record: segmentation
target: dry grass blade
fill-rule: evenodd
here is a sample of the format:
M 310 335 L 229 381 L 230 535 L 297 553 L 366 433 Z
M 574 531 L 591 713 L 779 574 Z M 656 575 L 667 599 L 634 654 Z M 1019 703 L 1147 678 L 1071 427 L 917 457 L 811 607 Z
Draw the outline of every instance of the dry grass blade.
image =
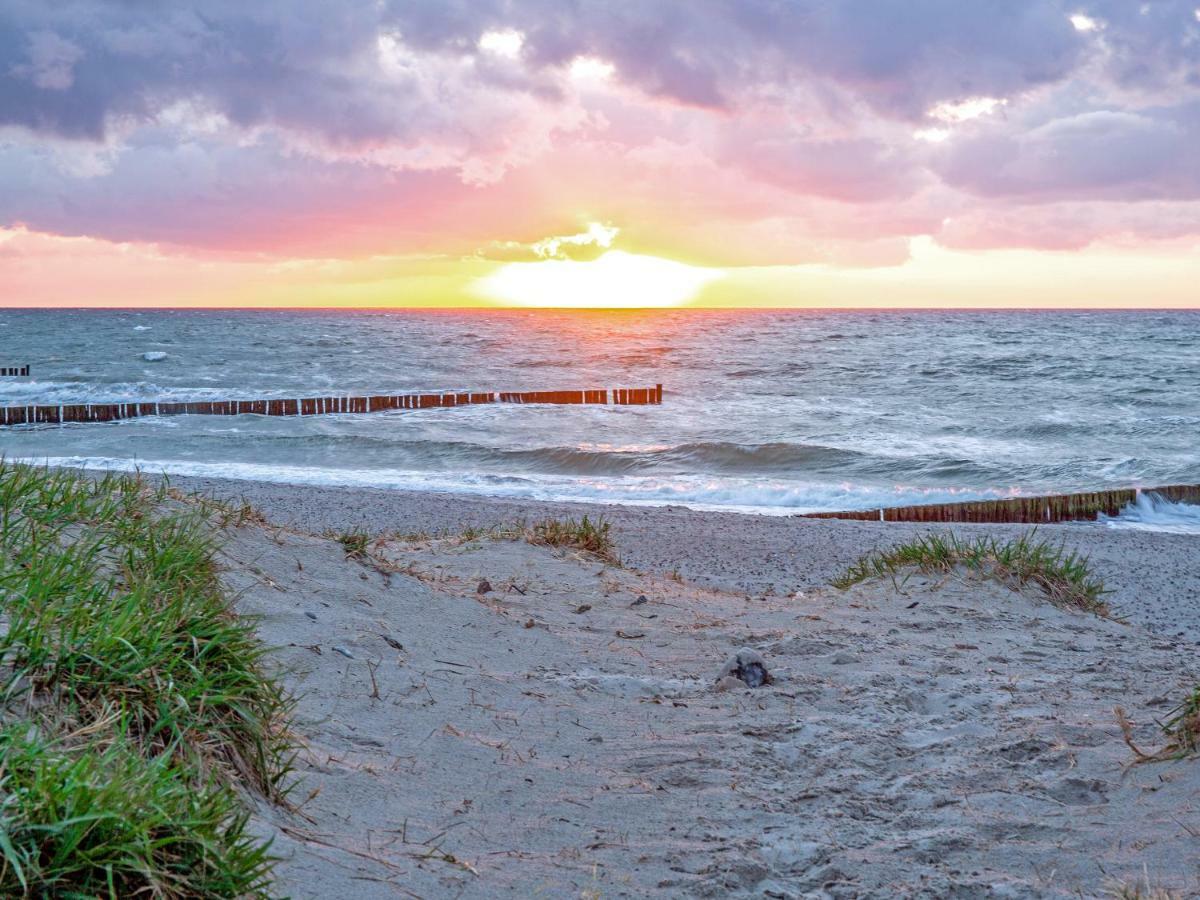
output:
M 1118 707 L 1114 711 L 1125 741 L 1137 758 L 1137 763 L 1158 762 L 1182 759 L 1200 754 L 1200 685 L 1197 685 L 1186 699 L 1172 710 L 1168 717 L 1160 726 L 1166 738 L 1166 745 L 1153 752 L 1145 752 L 1135 745 L 1132 739 L 1132 726 L 1122 708 Z

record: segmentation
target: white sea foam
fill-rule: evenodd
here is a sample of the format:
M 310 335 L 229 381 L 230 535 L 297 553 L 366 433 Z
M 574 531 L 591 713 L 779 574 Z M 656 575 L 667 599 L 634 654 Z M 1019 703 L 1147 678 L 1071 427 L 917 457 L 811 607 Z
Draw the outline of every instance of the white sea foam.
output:
M 16 459 L 31 464 L 90 469 L 163 473 L 186 476 L 262 481 L 291 484 L 444 492 L 517 499 L 657 506 L 675 505 L 704 510 L 720 510 L 775 515 L 792 515 L 809 512 L 903 505 L 918 502 L 945 502 L 971 498 L 959 493 L 899 489 L 890 491 L 844 484 L 774 481 L 763 479 L 714 479 L 695 476 L 578 478 L 534 474 L 460 473 L 389 469 L 333 468 L 242 462 L 205 462 L 190 460 L 155 460 L 73 456 Z
M 1140 493 L 1134 503 L 1128 504 L 1116 517 L 1101 516 L 1101 521 L 1109 527 L 1119 529 L 1154 531 L 1181 534 L 1200 534 L 1200 505 L 1174 502 L 1152 492 Z
M 271 398 L 287 394 L 284 390 L 256 390 L 252 387 L 232 389 L 222 387 L 164 386 L 151 381 L 102 382 L 49 381 L 31 380 L 0 381 L 0 405 L 17 405 L 32 404 L 45 405 L 139 401 L 144 402 L 160 401 L 223 400 L 232 397 L 256 397 Z
M 149 351 L 142 354 L 142 359 L 146 361 L 160 361 L 166 359 L 168 354 L 162 351 Z

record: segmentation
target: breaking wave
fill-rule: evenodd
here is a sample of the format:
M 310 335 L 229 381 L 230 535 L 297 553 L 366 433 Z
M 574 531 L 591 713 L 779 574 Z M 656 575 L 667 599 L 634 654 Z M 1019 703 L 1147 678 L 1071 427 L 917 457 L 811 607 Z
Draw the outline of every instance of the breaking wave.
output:
M 1179 534 L 1200 534 L 1200 505 L 1171 501 L 1153 492 L 1140 493 L 1135 502 L 1128 505 L 1116 516 L 1102 516 L 1100 520 L 1111 528 L 1163 532 Z
M 906 487 L 884 489 L 862 484 L 784 481 L 759 478 L 707 478 L 695 476 L 556 477 L 543 474 L 512 474 L 477 472 L 438 472 L 375 468 L 333 468 L 241 462 L 202 462 L 190 460 L 132 459 L 113 457 L 38 457 L 13 460 L 30 464 L 98 470 L 139 471 L 144 473 L 260 481 L 298 485 L 337 486 L 459 493 L 517 499 L 637 505 L 681 505 L 699 509 L 724 510 L 772 515 L 793 515 L 811 512 L 991 498 L 998 495 L 990 491 L 967 492 Z

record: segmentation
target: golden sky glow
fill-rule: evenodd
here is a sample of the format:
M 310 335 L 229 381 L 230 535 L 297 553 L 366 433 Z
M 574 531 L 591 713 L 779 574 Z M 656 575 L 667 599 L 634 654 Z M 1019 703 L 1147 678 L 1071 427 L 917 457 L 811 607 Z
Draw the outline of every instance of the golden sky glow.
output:
M 698 306 L 703 307 L 1127 307 L 1141 301 L 1160 307 L 1194 307 L 1200 278 L 1200 254 L 1193 248 L 1167 248 L 1158 253 L 1122 247 L 1094 247 L 1074 252 L 949 250 L 928 239 L 915 239 L 908 258 L 898 265 L 850 268 L 822 264 L 725 268 L 692 266 L 650 256 L 610 251 L 591 261 L 555 259 L 509 263 L 473 258 L 431 257 L 375 257 L 357 260 L 318 259 L 279 261 L 208 259 L 163 252 L 155 247 L 0 231 L 0 264 L 7 289 L 39 306 L 162 306 L 164 296 L 181 306 L 456 307 L 523 304 L 540 307 Z

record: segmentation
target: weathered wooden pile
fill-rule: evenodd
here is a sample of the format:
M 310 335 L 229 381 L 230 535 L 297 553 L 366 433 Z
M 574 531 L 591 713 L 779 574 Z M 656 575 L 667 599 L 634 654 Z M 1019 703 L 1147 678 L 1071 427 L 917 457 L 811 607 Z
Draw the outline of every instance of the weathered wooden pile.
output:
M 17 406 L 0 408 L 0 425 L 51 424 L 97 422 L 108 422 L 139 417 L 183 415 L 225 415 L 306 416 L 407 410 L 494 403 L 545 404 L 595 404 L 638 405 L 662 404 L 662 388 L 661 384 L 652 387 L 557 391 L 437 393 L 400 395 L 334 396 L 293 399 L 267 399 L 173 402 L 145 402 Z
M 1200 485 L 1171 485 L 1158 487 L 1120 489 L 1080 493 L 1019 497 L 1005 499 L 917 505 L 854 511 L 808 513 L 804 517 L 899 522 L 960 523 L 1024 523 L 1033 524 L 1096 519 L 1100 514 L 1115 515 L 1126 506 L 1135 501 L 1139 493 L 1154 493 L 1174 502 L 1200 502 Z

